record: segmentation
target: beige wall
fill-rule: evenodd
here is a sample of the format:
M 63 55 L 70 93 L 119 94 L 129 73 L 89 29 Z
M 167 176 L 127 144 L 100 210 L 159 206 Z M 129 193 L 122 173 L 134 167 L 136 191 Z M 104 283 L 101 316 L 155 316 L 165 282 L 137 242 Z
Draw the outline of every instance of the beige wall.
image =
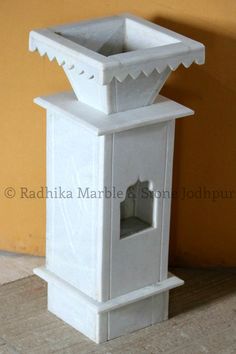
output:
M 68 89 L 69 85 L 61 68 L 55 63 L 50 63 L 48 59 L 28 52 L 28 34 L 31 29 L 81 20 L 99 16 L 111 15 L 122 12 L 132 12 L 206 44 L 206 65 L 202 66 L 193 65 L 190 69 L 179 68 L 171 77 L 163 91 L 165 95 L 196 110 L 195 119 L 185 119 L 177 122 L 176 135 L 174 173 L 174 189 L 180 194 L 183 187 L 196 191 L 200 186 L 212 190 L 231 190 L 235 188 L 235 165 L 236 149 L 235 145 L 236 115 L 235 103 L 236 55 L 235 39 L 236 35 L 235 25 L 236 2 L 232 0 L 200 0 L 196 1 L 186 0 L 128 0 L 124 1 L 92 0 L 70 0 L 66 1 L 44 0 L 0 0 L 0 41 L 1 45 L 0 66 L 0 97 L 1 109 L 0 134 L 0 249 L 43 255 L 45 246 L 45 202 L 41 200 L 27 200 L 19 198 L 19 187 L 24 186 L 35 189 L 45 184 L 45 112 L 32 103 L 33 98 L 37 96 Z M 236 264 L 235 199 L 213 201 L 193 198 L 182 201 L 180 197 L 173 200 L 171 236 L 171 264 L 192 265 L 226 265 L 231 266 Z M 18 195 L 14 198 L 8 200 L 4 195 L 4 189 L 9 186 L 14 187 Z

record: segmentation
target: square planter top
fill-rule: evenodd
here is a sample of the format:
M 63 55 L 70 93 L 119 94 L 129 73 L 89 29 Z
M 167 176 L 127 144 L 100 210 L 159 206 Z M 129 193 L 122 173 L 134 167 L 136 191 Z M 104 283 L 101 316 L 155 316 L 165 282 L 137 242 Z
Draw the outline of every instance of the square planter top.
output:
M 132 79 L 135 79 L 142 73 L 147 76 L 151 75 L 154 70 L 161 74 L 167 67 L 171 70 L 174 70 L 181 64 L 188 68 L 194 61 L 198 64 L 203 64 L 205 51 L 204 46 L 200 43 L 138 17 L 128 14 L 121 14 L 121 15 L 50 28 L 31 31 L 30 36 L 30 51 L 38 50 L 41 56 L 47 54 L 50 60 L 56 59 L 67 71 L 75 68 L 77 73 L 89 79 L 94 80 L 101 85 L 108 85 L 115 77 L 120 83 L 124 81 L 129 74 Z

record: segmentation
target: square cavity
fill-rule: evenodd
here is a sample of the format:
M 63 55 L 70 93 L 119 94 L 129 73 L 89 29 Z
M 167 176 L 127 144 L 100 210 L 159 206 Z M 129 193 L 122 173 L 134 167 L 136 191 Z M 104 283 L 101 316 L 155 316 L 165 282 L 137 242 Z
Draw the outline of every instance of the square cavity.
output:
M 138 181 L 127 189 L 125 201 L 121 202 L 120 209 L 120 238 L 122 239 L 132 235 L 149 228 L 153 226 L 153 193 L 149 189 L 149 181 L 142 182 Z
M 166 34 L 149 27 L 132 19 L 122 17 L 115 19 L 105 19 L 86 23 L 63 29 L 55 33 L 78 44 L 86 48 L 108 57 L 114 55 L 129 52 L 173 44 L 181 42 L 180 41 Z

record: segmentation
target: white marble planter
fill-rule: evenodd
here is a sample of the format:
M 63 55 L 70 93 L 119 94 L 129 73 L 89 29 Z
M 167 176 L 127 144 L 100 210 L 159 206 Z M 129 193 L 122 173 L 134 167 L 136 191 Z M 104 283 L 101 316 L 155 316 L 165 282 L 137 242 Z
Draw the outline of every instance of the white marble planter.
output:
M 33 51 L 37 49 L 41 55 L 47 54 L 50 60 L 56 59 L 63 67 L 77 97 L 81 101 L 108 114 L 149 105 L 153 103 L 156 97 L 172 70 L 174 70 L 181 64 L 188 68 L 193 62 L 200 64 L 204 63 L 204 46 L 197 42 L 137 17 L 128 14 L 89 21 L 30 32 L 30 50 Z
M 41 55 L 47 54 L 50 60 L 56 58 L 70 80 L 74 93 L 63 93 L 35 99 L 36 103 L 47 110 L 47 186 L 50 191 L 60 186 L 73 194 L 72 198 L 47 199 L 47 243 L 46 266 L 34 272 L 48 282 L 48 309 L 59 317 L 98 343 L 167 319 L 169 290 L 183 283 L 180 279 L 168 273 L 169 222 L 170 216 L 170 197 L 156 197 L 155 192 L 171 191 L 171 182 L 175 119 L 194 114 L 191 110 L 158 94 L 170 72 L 182 63 L 187 67 L 194 61 L 200 64 L 204 62 L 204 45 L 131 15 L 123 15 L 44 30 L 32 31 L 30 35 L 30 49 L 39 51 Z M 90 197 L 90 191 L 101 192 L 106 190 L 115 192 L 112 196 Z

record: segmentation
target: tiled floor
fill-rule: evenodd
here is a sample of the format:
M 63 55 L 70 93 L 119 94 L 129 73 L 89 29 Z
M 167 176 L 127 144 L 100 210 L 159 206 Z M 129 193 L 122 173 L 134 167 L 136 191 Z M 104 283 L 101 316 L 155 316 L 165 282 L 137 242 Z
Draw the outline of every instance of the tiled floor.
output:
M 8 354 L 121 354 L 236 354 L 236 275 L 235 271 L 225 269 L 220 271 L 208 270 L 180 269 L 172 269 L 173 273 L 185 280 L 185 285 L 170 291 L 170 320 L 160 323 L 99 345 L 97 345 L 68 325 L 47 311 L 46 283 L 37 277 L 33 276 L 0 286 L 0 354 Z
M 52 353 L 69 354 L 109 354 L 156 354 L 160 353 L 171 354 L 194 354 L 198 353 L 221 354 L 230 354 L 236 353 L 236 273 L 235 269 L 216 270 L 176 269 L 172 272 L 185 280 L 185 285 L 171 291 L 170 298 L 170 319 L 160 324 L 155 325 L 100 345 L 95 344 L 78 332 L 51 314 L 47 310 L 46 283 L 35 276 L 31 276 L 33 268 L 43 265 L 45 261 L 44 258 L 4 252 L 0 252 L 0 294 L 0 354 L 8 353 L 21 354 L 48 354 Z
M 0 251 L 0 285 L 14 281 L 19 279 L 24 278 L 33 274 L 33 268 L 43 265 L 45 261 L 44 257 L 38 257 L 20 254 L 11 253 L 7 252 Z

